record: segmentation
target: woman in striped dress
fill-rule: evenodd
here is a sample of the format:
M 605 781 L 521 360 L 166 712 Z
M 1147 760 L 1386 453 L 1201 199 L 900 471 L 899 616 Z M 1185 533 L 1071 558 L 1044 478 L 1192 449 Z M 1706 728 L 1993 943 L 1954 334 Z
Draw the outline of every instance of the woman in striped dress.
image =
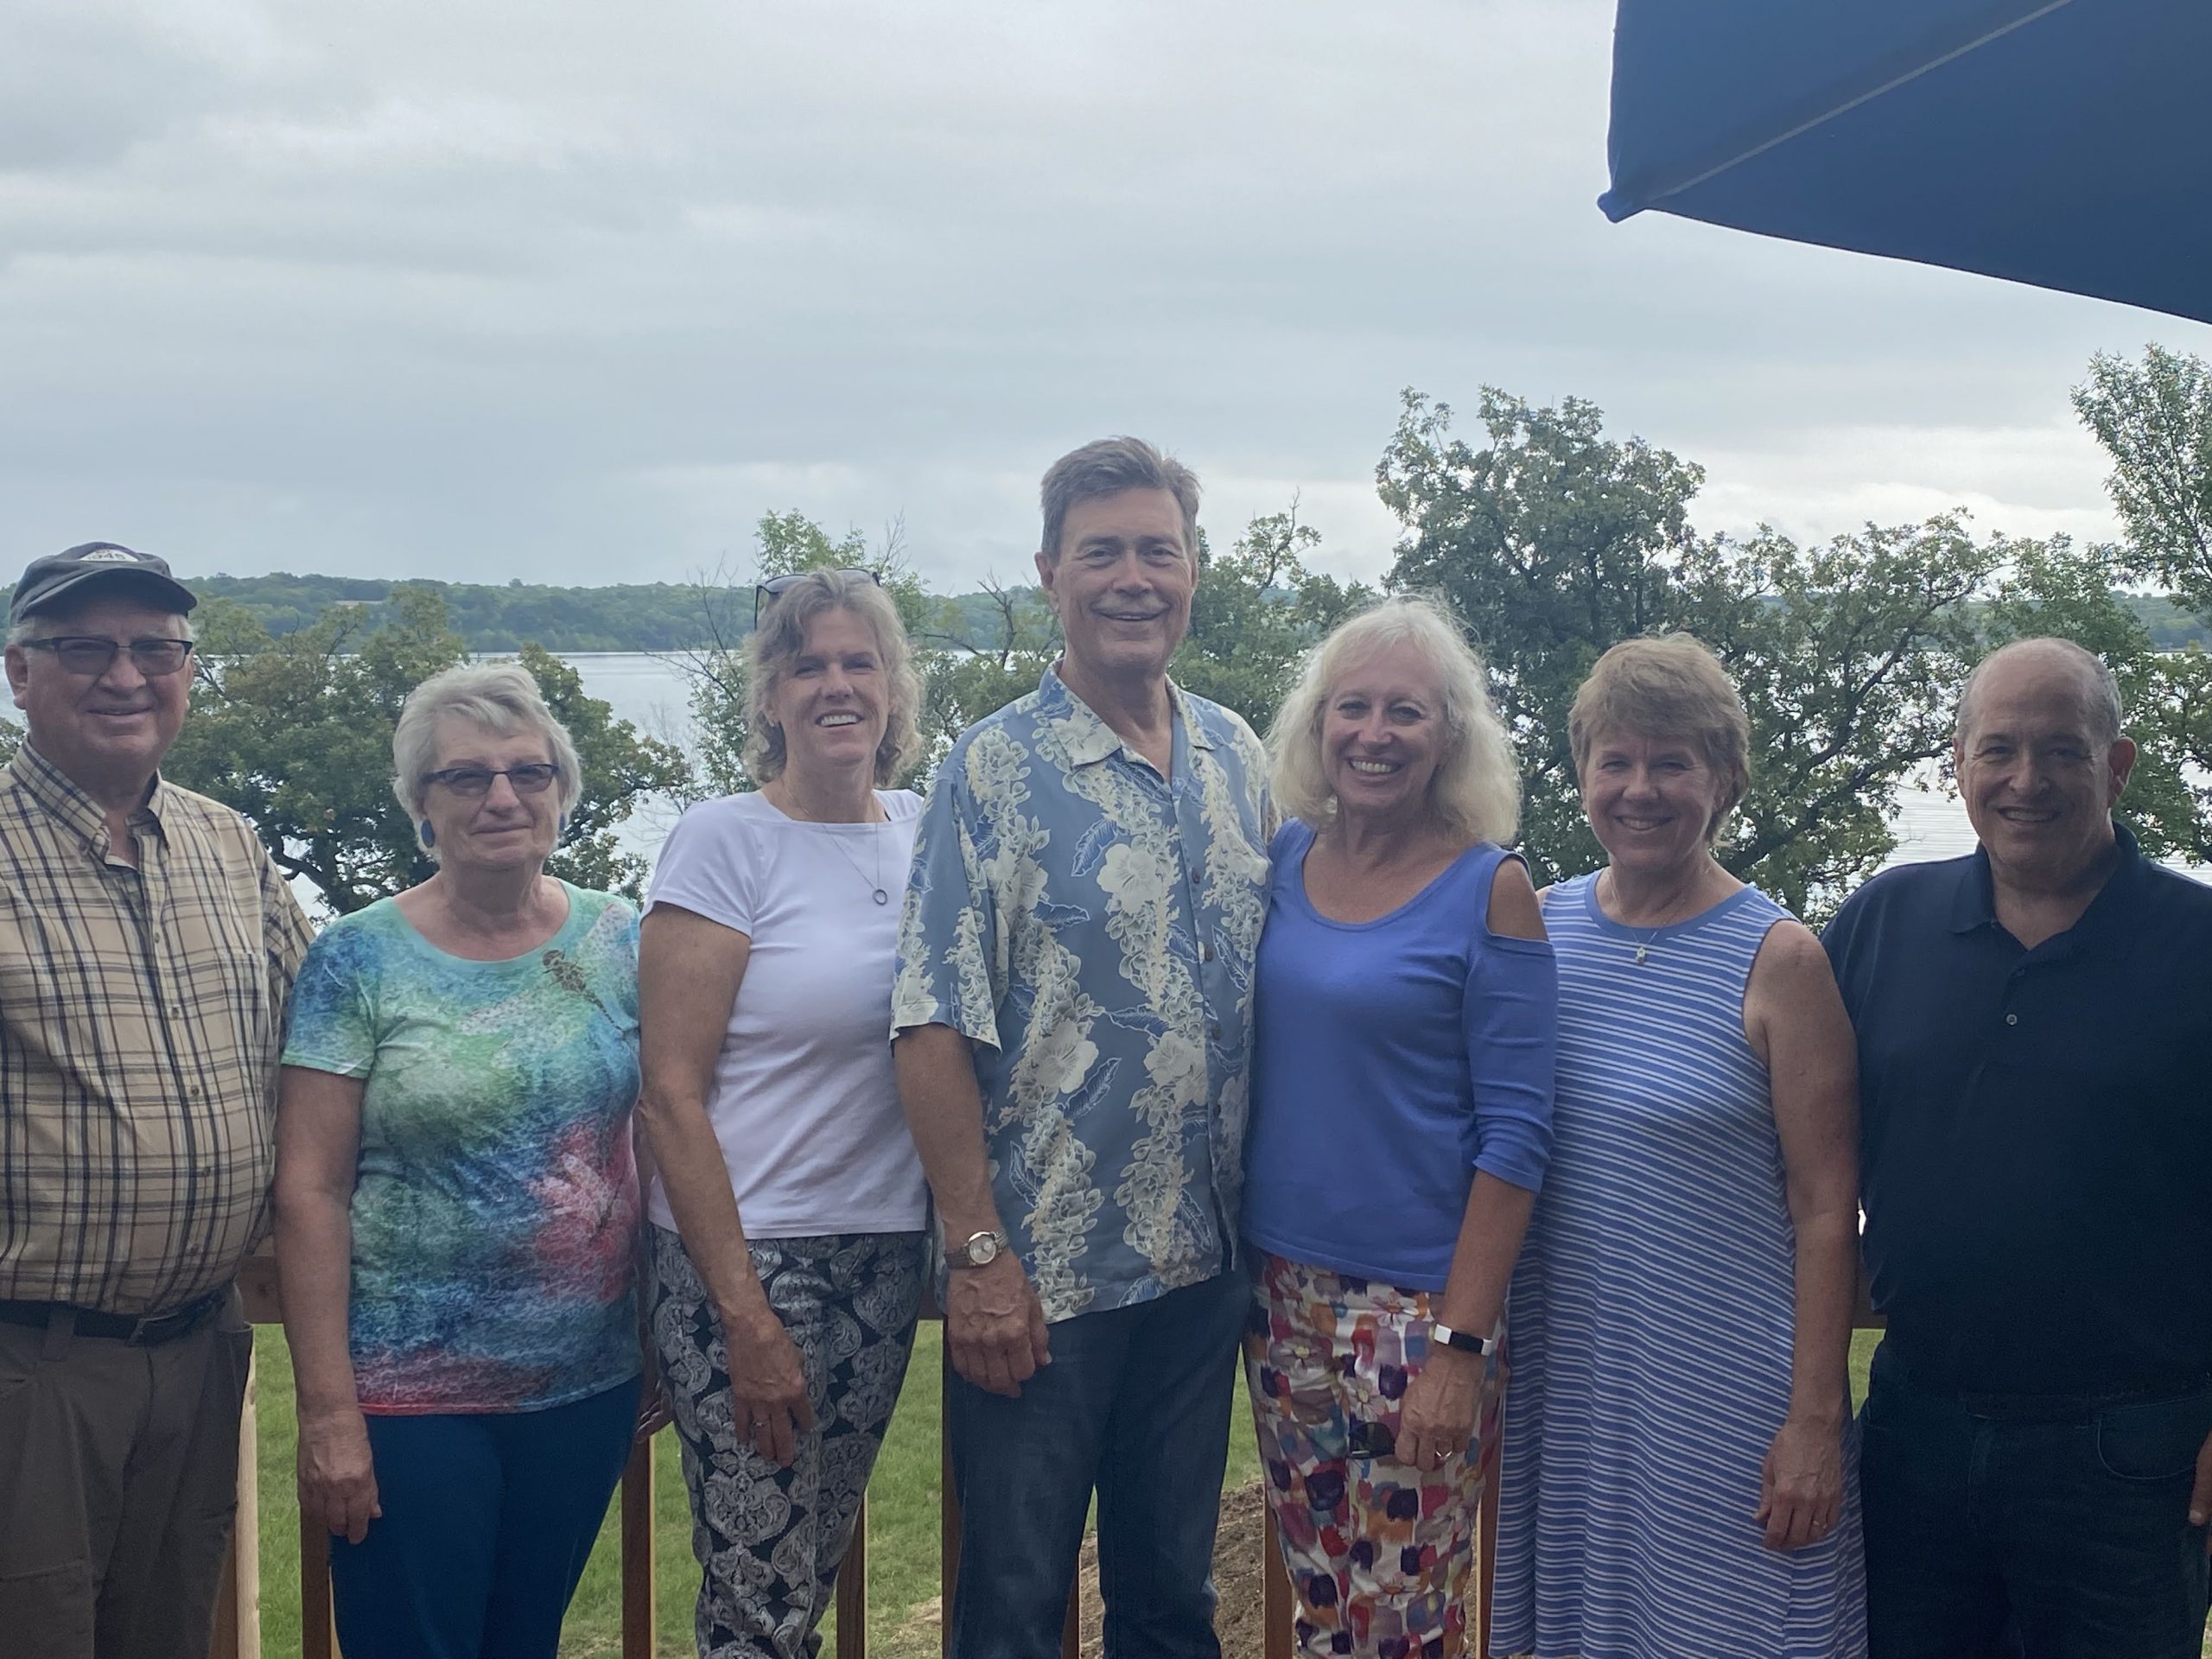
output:
M 1865 1654 L 1864 1590 L 1847 1366 L 1856 1279 L 1855 1057 L 1852 1032 L 1819 943 L 1778 905 L 1726 872 L 1711 849 L 1747 784 L 1748 722 L 1733 688 L 1711 652 L 1687 635 L 1625 641 L 1602 657 L 1573 705 L 1569 734 L 1586 814 L 1608 865 L 1546 889 L 1542 913 L 1559 961 L 1560 1007 L 1553 1157 L 1513 1285 L 1492 1654 L 1548 1659 L 1832 1659 Z

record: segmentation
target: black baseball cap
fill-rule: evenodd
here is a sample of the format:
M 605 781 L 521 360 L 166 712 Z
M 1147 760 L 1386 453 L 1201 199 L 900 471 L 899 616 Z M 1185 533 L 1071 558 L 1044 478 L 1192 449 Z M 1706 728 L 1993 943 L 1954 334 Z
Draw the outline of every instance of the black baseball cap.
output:
M 32 561 L 16 583 L 10 604 L 10 624 L 48 607 L 65 596 L 79 593 L 92 583 L 131 579 L 179 614 L 190 612 L 197 604 L 196 595 L 173 577 L 166 561 L 110 542 L 90 542 Z

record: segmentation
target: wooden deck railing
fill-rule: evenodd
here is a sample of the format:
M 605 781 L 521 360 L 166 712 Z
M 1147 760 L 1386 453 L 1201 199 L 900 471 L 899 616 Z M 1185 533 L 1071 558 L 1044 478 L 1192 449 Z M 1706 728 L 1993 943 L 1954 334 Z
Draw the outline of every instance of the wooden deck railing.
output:
M 654 1659 L 657 1600 L 653 1550 L 655 1477 L 650 1445 L 635 1446 L 622 1480 L 620 1510 L 623 1659 Z M 253 1443 L 255 1405 L 250 1380 L 241 1441 L 238 1513 L 219 1599 L 212 1659 L 259 1659 L 258 1599 L 257 1470 Z M 302 1659 L 338 1659 L 328 1573 L 328 1535 L 321 1528 L 302 1524 L 299 1529 Z M 865 1659 L 868 1653 L 867 1521 L 864 1498 L 853 1543 L 836 1586 L 836 1659 Z M 1292 1599 L 1270 1517 L 1262 1545 L 1264 1605 L 1264 1659 L 1291 1659 Z M 1478 1534 L 1472 1616 L 1475 1655 L 1486 1655 L 1497 1532 L 1497 1481 L 1485 1484 Z M 949 1615 L 959 1566 L 959 1514 L 947 1450 L 942 1455 L 941 1608 Z M 257 1323 L 277 1323 L 273 1262 L 256 1257 L 240 1277 L 249 1317 Z M 1062 1637 L 1063 1659 L 1078 1659 L 1080 1586 L 1071 1597 Z M 1863 1299 L 1857 1327 L 1879 1325 Z M 949 1618 L 940 1640 L 949 1643 Z

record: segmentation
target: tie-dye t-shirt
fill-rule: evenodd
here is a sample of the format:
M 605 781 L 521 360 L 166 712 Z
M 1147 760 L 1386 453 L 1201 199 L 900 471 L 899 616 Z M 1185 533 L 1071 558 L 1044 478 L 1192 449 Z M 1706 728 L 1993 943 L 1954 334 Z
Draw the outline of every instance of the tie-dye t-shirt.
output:
M 311 946 L 292 996 L 285 1064 L 365 1079 L 357 1179 L 352 1206 L 351 1351 L 361 1408 L 371 1413 L 474 1413 L 540 1409 L 584 1398 L 637 1374 L 640 1350 L 633 1289 L 639 1203 L 629 1130 L 639 1088 L 636 912 L 617 898 L 568 886 L 569 918 L 552 939 L 518 958 L 485 963 L 454 957 L 431 945 L 389 899 L 338 919 Z

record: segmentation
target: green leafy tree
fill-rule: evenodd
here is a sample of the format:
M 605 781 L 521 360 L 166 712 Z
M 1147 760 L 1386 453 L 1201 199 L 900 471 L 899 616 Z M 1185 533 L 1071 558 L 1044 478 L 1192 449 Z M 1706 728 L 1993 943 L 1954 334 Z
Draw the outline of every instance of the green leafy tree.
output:
M 2119 558 L 2128 575 L 2168 589 L 2201 619 L 2212 622 L 2212 363 L 2152 344 L 2139 364 L 2103 353 L 2091 359 L 2088 380 L 2073 392 L 2074 406 L 2114 462 L 2107 486 L 2131 543 Z
M 938 601 L 936 626 L 930 631 L 923 665 L 926 703 L 923 722 L 925 766 L 934 766 L 965 728 L 1035 689 L 1046 671 L 1058 658 L 1061 643 L 1057 618 L 1037 588 L 1007 587 L 988 578 L 981 591 L 988 606 L 949 600 Z
M 1567 732 L 1573 696 L 1599 654 L 1620 639 L 1667 628 L 1691 632 L 1713 648 L 1736 680 L 1752 724 L 1753 785 L 1718 851 L 1724 865 L 1817 922 L 1892 851 L 1899 794 L 1948 753 L 1957 693 L 1973 661 L 2034 617 L 2037 628 L 2103 638 L 2142 687 L 2163 686 L 2178 726 L 2189 726 L 2172 675 L 2146 664 L 2147 639 L 2110 592 L 2106 556 L 2067 544 L 1974 539 L 1960 515 L 1860 531 L 1808 548 L 1767 528 L 1746 540 L 1698 535 L 1688 518 L 1700 470 L 1638 440 L 1607 440 L 1599 410 L 1577 399 L 1548 410 L 1490 390 L 1481 403 L 1485 444 L 1453 437 L 1449 410 L 1412 393 L 1378 474 L 1383 498 L 1406 526 L 1390 585 L 1438 590 L 1454 604 L 1484 652 L 1525 772 L 1524 845 L 1542 874 L 1566 876 L 1597 867 L 1603 855 L 1581 816 Z M 2190 729 L 2169 742 L 2168 794 L 2202 732 Z
M 2174 650 L 2159 651 L 2133 597 L 2116 586 L 2140 567 L 2126 550 L 2106 545 L 2079 549 L 2060 536 L 2047 543 L 2016 543 L 2004 577 L 1980 620 L 1982 645 L 1991 651 L 2014 639 L 2046 635 L 2066 637 L 2101 657 L 2112 667 L 2121 694 L 2126 728 L 2139 747 L 2139 761 L 2118 808 L 2150 855 L 2212 862 L 2212 658 L 2195 641 Z
M 1977 545 L 1958 517 L 1939 516 L 1924 524 L 1867 529 L 1808 548 L 1766 529 L 1743 543 L 1719 537 L 1694 543 L 1678 563 L 1668 620 L 1709 645 L 1730 671 L 1751 721 L 1752 785 L 1716 849 L 1724 866 L 1810 919 L 1822 918 L 1894 849 L 1897 796 L 1949 750 L 1955 691 L 1977 647 L 1967 602 L 2005 562 L 2007 545 L 2000 539 Z M 1591 836 L 1586 849 L 1592 867 L 1600 856 Z
M 766 514 L 756 525 L 755 575 L 743 581 L 726 568 L 694 585 L 707 645 L 672 658 L 691 680 L 690 708 L 696 735 L 695 798 L 743 792 L 759 786 L 743 759 L 749 731 L 745 641 L 754 626 L 758 584 L 778 576 L 815 569 L 855 569 L 871 571 L 893 601 L 907 633 L 921 658 L 917 669 L 931 684 L 930 645 L 939 638 L 935 627 L 946 615 L 945 604 L 926 594 L 906 553 L 903 525 L 894 521 L 874 551 L 856 528 L 836 538 L 804 514 L 794 511 Z M 926 697 L 925 716 L 937 707 L 935 697 Z M 925 752 L 918 773 L 935 758 Z
M 251 820 L 280 869 L 313 882 L 334 912 L 349 912 L 427 878 L 433 868 L 416 845 L 415 828 L 390 791 L 391 737 L 405 694 L 423 679 L 466 658 L 465 643 L 448 626 L 443 599 L 427 588 L 397 589 L 391 620 L 372 626 L 361 607 L 332 607 L 309 626 L 277 638 L 236 603 L 210 600 L 199 613 L 201 655 L 192 711 L 163 768 L 170 779 L 230 804 Z M 688 773 L 681 755 L 613 717 L 605 702 L 583 696 L 573 670 L 542 651 L 526 647 L 524 661 L 577 743 L 586 789 L 550 868 L 574 880 L 636 894 L 643 865 L 616 850 L 612 830 L 652 791 L 678 788 Z
M 1452 605 L 1488 663 L 1497 698 L 1524 769 L 1523 843 L 1545 874 L 1569 874 L 1592 867 L 1598 852 L 1581 819 L 1567 739 L 1566 712 L 1592 662 L 1611 644 L 1674 621 L 1671 565 L 1694 542 L 1687 506 L 1702 481 L 1702 470 L 1637 438 L 1620 444 L 1604 436 L 1601 410 L 1580 398 L 1542 410 L 1494 388 L 1484 389 L 1478 410 L 1486 441 L 1478 444 L 1454 435 L 1452 408 L 1407 391 L 1398 426 L 1376 471 L 1380 497 L 1405 528 L 1388 586 L 1437 593 Z
M 1375 597 L 1370 589 L 1307 570 L 1302 557 L 1320 543 L 1319 532 L 1298 521 L 1295 502 L 1287 512 L 1255 518 L 1226 555 L 1214 555 L 1201 541 L 1201 574 L 1193 598 L 1190 630 L 1171 665 L 1172 675 L 1187 690 L 1236 710 L 1263 734 L 1294 682 L 1305 652 L 1339 621 Z

